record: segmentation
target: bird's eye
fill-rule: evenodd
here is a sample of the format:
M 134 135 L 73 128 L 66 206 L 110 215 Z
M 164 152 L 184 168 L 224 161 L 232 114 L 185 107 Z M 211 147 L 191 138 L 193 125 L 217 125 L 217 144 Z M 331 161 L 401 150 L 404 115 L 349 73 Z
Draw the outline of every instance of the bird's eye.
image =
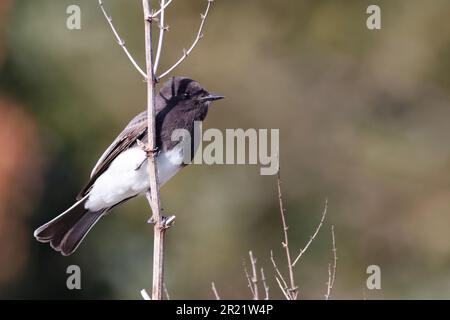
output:
M 185 99 L 189 99 L 190 98 L 190 94 L 186 92 L 183 94 L 183 98 Z

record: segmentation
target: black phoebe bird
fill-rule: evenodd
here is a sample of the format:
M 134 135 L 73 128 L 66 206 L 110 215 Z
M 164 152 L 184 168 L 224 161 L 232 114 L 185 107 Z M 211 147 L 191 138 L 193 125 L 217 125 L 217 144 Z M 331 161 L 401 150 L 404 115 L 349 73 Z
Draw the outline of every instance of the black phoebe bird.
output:
M 147 111 L 136 116 L 125 128 L 103 154 L 100 158 L 92 171 L 89 182 L 80 192 L 74 205 L 52 220 L 35 230 L 34 235 L 37 240 L 44 243 L 49 242 L 51 247 L 65 255 L 69 255 L 74 252 L 89 231 L 100 218 L 113 208 L 130 199 L 145 193 L 149 190 L 149 178 L 147 168 L 147 153 L 140 142 L 147 143 Z M 198 82 L 187 78 L 174 77 L 163 85 L 156 99 L 156 137 L 157 153 L 156 157 L 159 181 L 161 185 L 165 183 L 187 164 L 183 161 L 182 142 L 172 141 L 172 132 L 177 129 L 186 129 L 194 138 L 194 121 L 203 121 L 206 116 L 211 102 L 224 97 L 208 93 Z M 195 144 L 191 138 L 191 161 L 195 152 Z

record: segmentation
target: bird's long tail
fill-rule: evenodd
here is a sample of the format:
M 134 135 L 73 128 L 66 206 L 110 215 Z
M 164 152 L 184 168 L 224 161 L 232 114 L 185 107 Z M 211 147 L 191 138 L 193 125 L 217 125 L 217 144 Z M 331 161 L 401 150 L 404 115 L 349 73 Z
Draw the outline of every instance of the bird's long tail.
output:
M 89 231 L 100 218 L 106 210 L 94 212 L 85 209 L 84 204 L 88 197 L 86 196 L 75 204 L 70 208 L 52 220 L 35 230 L 34 235 L 37 240 L 45 243 L 49 242 L 51 247 L 55 250 L 60 252 L 66 256 L 72 254 L 77 248 Z

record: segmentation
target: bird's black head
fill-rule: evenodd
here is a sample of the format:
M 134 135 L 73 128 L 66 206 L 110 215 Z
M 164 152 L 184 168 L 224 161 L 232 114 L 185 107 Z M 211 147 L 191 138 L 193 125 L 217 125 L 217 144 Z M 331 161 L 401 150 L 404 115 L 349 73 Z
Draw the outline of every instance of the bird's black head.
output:
M 178 112 L 196 113 L 195 120 L 203 120 L 206 116 L 209 107 L 212 101 L 213 101 L 225 98 L 221 95 L 211 94 L 202 87 L 198 82 L 188 78 L 182 77 L 174 77 L 162 85 L 157 100 L 157 106 L 161 106 L 177 109 Z

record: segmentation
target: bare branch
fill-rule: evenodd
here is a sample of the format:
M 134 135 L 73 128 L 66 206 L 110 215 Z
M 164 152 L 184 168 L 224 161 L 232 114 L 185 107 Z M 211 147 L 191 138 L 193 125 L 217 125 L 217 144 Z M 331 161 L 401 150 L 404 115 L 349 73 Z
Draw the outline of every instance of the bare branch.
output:
M 176 68 L 189 56 L 198 43 L 203 37 L 203 31 L 208 14 L 212 5 L 213 0 L 208 0 L 208 4 L 206 9 L 204 13 L 202 14 L 201 15 L 201 23 L 196 37 L 194 41 L 188 50 L 183 50 L 183 54 L 179 60 L 171 67 L 165 72 L 161 74 L 158 78 L 159 79 L 163 78 L 173 71 Z
M 311 237 L 310 239 L 303 249 L 301 249 L 298 255 L 292 265 L 292 267 L 295 267 L 296 263 L 299 261 L 302 256 L 307 250 L 313 241 L 316 237 L 323 224 L 327 213 L 328 205 L 328 200 L 326 200 L 325 205 L 320 222 L 317 227 L 314 233 Z
M 212 288 L 212 290 L 216 299 L 216 300 L 220 300 L 220 297 L 215 286 L 215 284 L 213 281 L 211 284 Z
M 269 286 L 267 284 L 266 280 L 267 280 L 264 273 L 264 269 L 262 267 L 261 270 L 261 277 L 265 292 L 265 296 L 264 300 L 269 300 Z
M 328 274 L 327 291 L 325 295 L 325 300 L 329 300 L 334 285 L 336 273 L 337 261 L 337 253 L 335 241 L 334 225 L 331 226 L 332 242 L 333 263 L 333 266 L 330 262 L 328 269 Z
M 288 266 L 289 278 L 290 282 L 290 286 L 288 291 L 293 300 L 297 299 L 298 293 L 298 288 L 295 284 L 294 274 L 293 269 L 293 265 L 291 261 L 291 256 L 289 247 L 288 234 L 288 227 L 286 221 L 285 210 L 282 197 L 281 182 L 280 171 L 278 171 L 277 181 L 278 193 L 280 211 L 283 229 L 284 237 L 284 242 L 282 242 L 282 245 L 285 250 Z
M 252 251 L 249 251 L 249 255 L 252 268 L 252 276 L 251 280 L 253 284 L 254 300 L 259 300 L 258 284 L 258 280 L 256 268 L 256 264 L 257 260 L 253 257 L 253 255 Z
M 336 273 L 337 261 L 337 253 L 335 237 L 334 229 L 334 225 L 331 226 L 332 239 L 333 247 L 332 245 L 333 257 L 333 274 L 331 284 L 332 288 L 334 285 Z
M 282 292 L 287 300 L 291 300 L 291 298 L 288 294 L 287 289 L 284 287 L 283 286 L 279 278 L 277 276 L 275 277 L 278 284 Z
M 252 297 L 255 297 L 255 292 L 252 284 L 252 280 L 250 275 L 249 275 L 245 261 L 245 259 L 244 258 L 243 265 L 245 274 L 247 279 L 248 285 L 249 288 L 252 294 Z
M 148 155 L 148 166 L 149 184 L 151 192 L 147 192 L 147 198 L 153 214 L 151 219 L 154 224 L 154 238 L 153 261 L 153 277 L 152 300 L 162 300 L 163 296 L 164 262 L 164 241 L 165 231 L 173 221 L 171 217 L 170 224 L 161 216 L 161 205 L 157 164 L 154 151 L 156 147 L 156 130 L 155 118 L 156 114 L 155 101 L 155 79 L 153 71 L 152 22 L 150 0 L 142 0 L 145 23 L 145 46 L 146 70 L 148 75 L 147 86 L 147 115 L 148 137 L 148 145 L 145 147 Z
M 279 277 L 282 282 L 282 286 L 280 283 L 280 287 L 283 292 L 286 290 L 287 290 L 287 285 L 286 281 L 281 273 L 280 269 L 279 269 L 274 257 L 273 256 L 273 252 L 271 249 L 270 254 L 270 261 L 272 261 L 273 268 L 274 268 L 276 272 L 278 277 Z
M 102 0 L 98 0 L 99 5 L 111 29 L 116 39 L 118 44 L 122 47 L 123 50 L 133 65 L 137 70 L 144 78 L 145 79 L 147 79 L 147 75 L 139 66 L 128 50 L 125 44 L 125 42 L 119 35 L 116 29 L 113 24 L 111 16 L 108 15 L 105 8 L 103 3 Z
M 276 262 L 273 255 L 273 251 L 271 251 L 271 261 L 275 270 L 277 274 L 275 277 L 278 283 L 281 290 L 285 296 L 287 300 L 291 300 L 291 298 L 288 294 L 288 286 L 281 272 L 280 271 Z
M 164 35 L 164 33 L 168 30 L 165 26 L 165 0 L 161 0 L 160 7 L 161 5 L 160 14 L 159 35 L 158 46 L 153 69 L 154 70 L 154 74 L 156 74 L 158 69 L 159 64 L 163 45 Z

